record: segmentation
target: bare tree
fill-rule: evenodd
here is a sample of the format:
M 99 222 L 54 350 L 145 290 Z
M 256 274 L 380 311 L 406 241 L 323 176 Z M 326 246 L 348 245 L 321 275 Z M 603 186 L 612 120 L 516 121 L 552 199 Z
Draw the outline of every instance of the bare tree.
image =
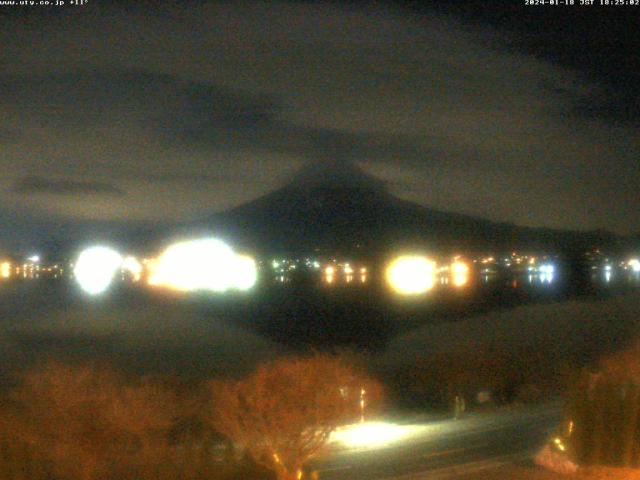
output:
M 237 381 L 219 381 L 210 383 L 213 396 L 211 419 L 216 429 L 227 436 L 238 446 L 245 449 L 255 461 L 275 471 L 280 480 L 301 479 L 303 465 L 320 452 L 327 443 L 332 432 L 340 426 L 359 419 L 364 408 L 373 410 L 379 405 L 382 390 L 380 385 L 359 370 L 348 365 L 339 357 L 322 354 L 306 357 L 293 357 L 281 359 L 261 366 L 247 378 Z

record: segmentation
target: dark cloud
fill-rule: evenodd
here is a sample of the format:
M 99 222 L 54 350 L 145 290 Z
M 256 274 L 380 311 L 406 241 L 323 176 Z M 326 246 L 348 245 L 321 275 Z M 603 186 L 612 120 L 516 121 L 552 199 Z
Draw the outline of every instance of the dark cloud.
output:
M 203 145 L 210 149 L 225 150 L 243 150 L 288 154 L 313 161 L 324 160 L 331 163 L 338 161 L 385 160 L 398 157 L 408 162 L 423 159 L 424 137 L 378 132 L 353 132 L 337 129 L 301 126 L 286 119 L 286 100 L 275 96 L 260 95 L 206 83 L 182 81 L 174 77 L 133 70 L 93 70 L 50 75 L 24 76 L 0 76 L 0 86 L 13 100 L 9 102 L 12 108 L 29 111 L 41 123 L 75 128 L 99 130 L 109 125 L 133 125 L 156 136 L 156 140 L 167 145 L 188 149 L 194 145 Z M 173 172 L 169 177 L 180 176 L 180 172 Z M 163 177 L 150 175 L 154 180 Z M 216 175 L 208 175 L 209 180 Z
M 66 179 L 51 179 L 35 176 L 27 176 L 17 181 L 13 188 L 14 192 L 22 194 L 79 195 L 96 195 L 123 196 L 125 192 L 112 184 L 88 181 L 78 181 Z
M 491 26 L 496 33 L 495 42 L 515 52 L 527 54 L 557 65 L 571 68 L 600 85 L 599 94 L 592 99 L 598 104 L 605 100 L 606 108 L 597 108 L 608 120 L 631 121 L 639 122 L 640 116 L 637 99 L 640 94 L 640 79 L 639 58 L 635 50 L 640 41 L 640 31 L 637 27 L 637 17 L 629 14 L 630 10 L 595 4 L 590 7 L 580 6 L 557 9 L 539 8 L 529 8 L 518 2 L 501 2 L 486 9 L 486 2 L 479 0 L 469 0 L 462 2 L 455 0 L 442 0 L 428 5 L 422 2 L 410 2 L 412 12 L 429 15 L 435 11 L 454 15 L 468 25 Z M 592 111 L 587 110 L 587 115 L 592 115 Z
M 635 126 L 640 123 L 640 102 L 637 101 L 640 95 L 630 91 L 606 85 L 586 98 L 581 99 L 575 103 L 575 107 L 572 112 L 576 117 L 592 120 L 598 120 L 614 124 Z M 640 93 L 640 86 L 637 91 Z M 638 80 L 640 83 L 640 76 Z

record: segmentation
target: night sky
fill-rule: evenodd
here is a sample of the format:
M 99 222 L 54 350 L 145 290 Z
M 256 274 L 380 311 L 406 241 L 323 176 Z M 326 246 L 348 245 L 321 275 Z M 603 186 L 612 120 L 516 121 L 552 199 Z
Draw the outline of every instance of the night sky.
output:
M 573 229 L 608 229 L 622 234 L 640 231 L 640 40 L 637 23 L 640 7 L 529 7 L 523 1 L 355 3 L 283 2 L 155 2 L 116 3 L 93 0 L 81 7 L 0 7 L 0 243 L 39 242 L 55 222 L 170 222 L 232 207 L 277 189 L 308 162 L 353 162 L 385 182 L 394 195 L 431 207 L 526 225 Z

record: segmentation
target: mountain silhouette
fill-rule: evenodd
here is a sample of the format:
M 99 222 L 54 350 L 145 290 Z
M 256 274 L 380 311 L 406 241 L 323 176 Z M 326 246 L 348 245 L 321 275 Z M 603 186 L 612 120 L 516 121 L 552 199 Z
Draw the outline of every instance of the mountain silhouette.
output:
M 447 252 L 464 251 L 485 251 L 521 249 L 552 251 L 566 251 L 607 246 L 619 247 L 623 239 L 607 231 L 579 232 L 517 226 L 513 224 L 494 222 L 481 218 L 433 209 L 397 198 L 388 192 L 383 181 L 365 173 L 355 163 L 319 162 L 310 164 L 301 170 L 283 187 L 255 200 L 225 212 L 207 216 L 196 223 L 198 227 L 212 230 L 241 241 L 257 251 L 276 253 L 300 253 L 319 252 L 369 254 L 374 255 L 391 248 L 427 247 L 435 251 Z

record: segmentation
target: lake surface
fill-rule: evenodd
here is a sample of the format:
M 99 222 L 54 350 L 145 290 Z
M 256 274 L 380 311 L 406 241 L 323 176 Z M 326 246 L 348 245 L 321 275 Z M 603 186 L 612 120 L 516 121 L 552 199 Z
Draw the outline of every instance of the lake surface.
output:
M 36 281 L 0 285 L 0 364 L 5 372 L 28 365 L 49 356 L 114 363 L 135 371 L 166 372 L 199 376 L 220 372 L 244 373 L 261 361 L 289 351 L 345 347 L 367 352 L 383 364 L 400 364 L 426 352 L 450 349 L 498 338 L 507 345 L 555 342 L 565 346 L 591 344 L 608 350 L 633 337 L 640 314 L 640 293 L 635 280 L 601 283 L 582 293 L 554 282 L 531 282 L 520 276 L 516 278 L 494 278 L 486 282 L 480 281 L 461 290 L 443 289 L 416 299 L 402 299 L 373 284 L 364 288 L 320 288 L 298 285 L 259 288 L 256 292 L 231 296 L 181 295 L 121 286 L 101 297 L 88 297 L 66 282 Z

